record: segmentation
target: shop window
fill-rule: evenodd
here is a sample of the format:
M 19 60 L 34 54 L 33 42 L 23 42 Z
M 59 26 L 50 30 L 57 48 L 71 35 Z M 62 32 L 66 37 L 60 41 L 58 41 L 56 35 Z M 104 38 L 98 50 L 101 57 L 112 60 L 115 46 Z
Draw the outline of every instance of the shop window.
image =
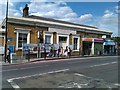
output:
M 45 35 L 45 44 L 50 44 L 51 42 L 51 36 L 49 35 Z
M 77 45 L 78 47 L 77 43 L 78 45 L 78 38 L 74 38 L 73 41 L 73 50 L 77 50 Z

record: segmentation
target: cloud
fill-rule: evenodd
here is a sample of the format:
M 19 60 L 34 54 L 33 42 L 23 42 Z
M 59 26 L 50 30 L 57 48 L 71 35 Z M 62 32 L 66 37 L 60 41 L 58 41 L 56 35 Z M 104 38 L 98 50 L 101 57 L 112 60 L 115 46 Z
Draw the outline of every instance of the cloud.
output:
M 91 21 L 91 20 L 93 16 L 92 14 L 83 14 L 85 15 L 81 15 L 79 18 L 79 22 L 86 22 Z
M 11 16 L 21 16 L 21 13 L 19 9 L 16 9 L 16 2 L 13 2 L 9 1 L 8 6 L 8 15 Z M 1 10 L 0 15 L 0 22 L 1 24 L 6 15 L 6 8 L 7 4 L 4 0 L 4 2 L 1 2 L 0 5 L 0 12 Z
M 84 13 L 83 15 L 79 15 L 75 12 L 73 11 L 71 7 L 68 6 L 66 2 L 60 1 L 60 0 L 56 2 L 44 2 L 48 0 L 41 0 L 41 2 L 36 2 L 36 0 L 30 0 L 29 5 L 28 3 L 29 9 L 29 14 L 32 15 L 41 16 L 50 18 L 57 19 L 65 21 L 68 21 L 73 23 L 89 25 L 96 26 L 99 28 L 107 30 L 109 30 L 113 31 L 114 34 L 112 34 L 117 36 L 118 31 L 117 26 L 118 28 L 118 14 L 120 10 L 119 6 L 115 6 L 114 9 L 114 11 L 108 10 L 108 9 L 104 11 L 104 15 L 102 16 L 95 16 L 94 14 L 94 16 L 90 13 Z M 9 15 L 12 16 L 22 16 L 24 6 L 20 6 L 19 8 L 15 8 L 17 7 L 17 2 L 9 2 Z M 0 11 L 2 11 L 2 13 L 0 13 L 1 17 L 0 15 L 0 22 L 2 22 L 3 18 L 4 20 L 6 9 L 6 3 L 5 2 L 1 3 L 0 4 Z
M 71 9 L 67 4 L 67 3 L 61 1 L 59 2 L 51 2 L 53 3 L 49 2 L 45 3 L 47 2 L 33 2 L 29 4 L 30 10 L 30 15 L 34 15 L 47 17 L 61 20 L 66 21 L 72 22 L 74 23 L 85 24 L 85 23 L 90 21 L 93 15 L 91 14 L 85 14 L 80 16 Z
M 103 29 L 111 31 L 110 30 L 113 32 L 113 36 L 118 36 L 118 16 L 117 12 L 115 12 L 116 9 L 112 10 L 114 11 L 107 10 L 105 10 L 104 15 L 101 17 L 100 17 L 98 21 L 99 21 L 98 26 L 97 24 L 98 27 Z

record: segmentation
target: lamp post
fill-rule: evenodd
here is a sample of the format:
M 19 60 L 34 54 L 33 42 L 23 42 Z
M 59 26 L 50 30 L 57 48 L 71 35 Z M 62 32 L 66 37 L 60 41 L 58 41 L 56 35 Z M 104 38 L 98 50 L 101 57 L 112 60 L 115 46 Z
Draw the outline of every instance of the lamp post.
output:
M 4 60 L 6 64 L 7 53 L 6 55 L 7 49 L 7 26 L 8 14 L 8 0 L 7 0 L 7 4 L 6 11 L 6 22 L 5 35 L 5 48 L 4 52 L 5 56 L 4 58 L 6 59 Z

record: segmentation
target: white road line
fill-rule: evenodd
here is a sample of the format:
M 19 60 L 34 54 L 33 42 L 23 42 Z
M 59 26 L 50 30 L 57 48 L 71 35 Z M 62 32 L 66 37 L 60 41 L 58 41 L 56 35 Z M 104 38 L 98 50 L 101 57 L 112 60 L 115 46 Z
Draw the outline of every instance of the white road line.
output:
M 17 84 L 12 81 L 14 80 L 7 80 L 11 85 L 13 88 L 20 88 Z
M 120 84 L 118 83 L 116 83 L 113 85 L 120 86 Z
M 1 72 L 5 72 L 10 71 L 19 70 L 17 69 L 12 69 L 8 70 L 4 70 L 0 71 Z
M 32 67 L 24 68 L 20 68 L 20 70 L 28 69 L 41 67 L 48 67 L 50 65 L 43 65 L 45 66 L 40 66 Z
M 44 75 L 49 74 L 62 72 L 68 71 L 70 69 L 63 69 L 61 70 L 53 71 L 45 73 L 32 75 L 20 77 L 8 79 L 7 81 L 11 84 L 13 88 L 20 88 L 13 80 L 26 78 L 30 78 L 31 77 Z
M 76 73 L 75 74 L 75 75 L 88 78 L 92 78 L 93 77 L 89 77 L 82 74 Z
M 4 70 L 0 71 L 0 72 L 4 72 L 17 70 L 22 70 L 34 68 L 43 67 L 48 67 L 50 65 L 45 65 L 43 66 L 38 66 L 34 67 L 22 68 L 16 69 Z
M 111 63 L 107 63 L 95 65 L 89 66 L 91 67 L 95 67 L 107 65 L 118 63 L 119 62 L 109 62 Z

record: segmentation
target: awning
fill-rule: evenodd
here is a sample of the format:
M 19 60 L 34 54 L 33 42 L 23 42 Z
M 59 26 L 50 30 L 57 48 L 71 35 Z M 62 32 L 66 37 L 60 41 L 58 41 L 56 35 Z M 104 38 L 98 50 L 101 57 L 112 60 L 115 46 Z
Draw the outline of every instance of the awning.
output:
M 104 45 L 115 45 L 115 42 L 112 40 L 105 40 Z
M 92 42 L 93 38 L 82 38 L 82 41 L 88 41 Z
M 104 41 L 104 39 L 95 38 L 94 41 L 95 42 L 99 42 L 103 43 Z

